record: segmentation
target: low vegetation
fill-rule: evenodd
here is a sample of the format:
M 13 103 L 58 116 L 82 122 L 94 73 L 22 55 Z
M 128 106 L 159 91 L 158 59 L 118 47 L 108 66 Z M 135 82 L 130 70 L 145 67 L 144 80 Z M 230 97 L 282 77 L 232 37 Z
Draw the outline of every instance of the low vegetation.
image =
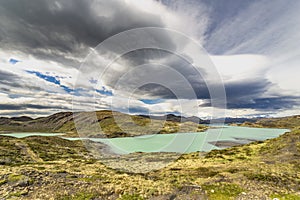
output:
M 290 199 L 295 200 L 300 199 L 300 153 L 299 149 L 300 135 L 300 123 L 298 127 L 294 127 L 292 131 L 274 139 L 221 150 L 214 150 L 208 153 L 193 153 L 185 154 L 173 162 L 169 163 L 171 157 L 176 155 L 165 153 L 136 153 L 112 158 L 105 160 L 97 160 L 85 149 L 81 141 L 69 141 L 56 137 L 29 137 L 20 139 L 4 136 L 0 136 L 0 168 L 0 198 L 7 199 L 118 199 L 122 200 L 131 199 L 162 199 L 211 199 L 215 200 L 240 199 Z M 159 164 L 166 166 L 158 170 L 147 171 L 146 169 Z M 145 170 L 137 170 L 143 166 Z M 136 164 L 133 168 L 131 164 Z
M 66 133 L 67 136 L 72 137 L 78 137 L 78 133 L 85 137 L 106 137 L 110 138 L 117 137 L 135 136 L 143 134 L 156 134 L 158 133 L 163 134 L 181 132 L 198 132 L 207 130 L 207 126 L 202 125 L 189 121 L 180 122 L 176 121 L 167 121 L 147 118 L 147 117 L 124 114 L 119 112 L 114 112 L 106 110 L 101 111 L 73 113 L 69 112 L 57 113 L 51 116 L 34 119 L 28 118 L 25 120 L 22 118 L 0 118 L 0 131 L 4 132 L 35 132 Z
M 296 115 L 296 116 L 287 117 L 277 118 L 264 118 L 260 119 L 255 122 L 247 122 L 247 121 L 241 124 L 238 125 L 241 126 L 256 127 L 261 128 L 287 128 L 292 129 L 300 126 L 300 115 Z

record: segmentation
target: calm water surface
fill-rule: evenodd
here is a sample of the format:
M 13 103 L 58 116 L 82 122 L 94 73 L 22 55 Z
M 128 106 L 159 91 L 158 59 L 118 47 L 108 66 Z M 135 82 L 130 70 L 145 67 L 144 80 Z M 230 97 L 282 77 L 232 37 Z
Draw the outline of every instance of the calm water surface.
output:
M 219 149 L 221 148 L 211 144 L 217 141 L 230 142 L 245 144 L 255 140 L 259 140 L 261 141 L 277 137 L 284 133 L 290 131 L 287 129 L 253 128 L 229 126 L 221 127 L 210 129 L 205 132 L 193 133 L 164 134 L 147 135 L 143 136 L 119 138 L 113 138 L 109 139 L 103 138 L 87 138 L 93 141 L 105 143 L 110 147 L 113 152 L 123 154 L 135 152 L 175 152 L 184 153 L 200 151 L 209 151 L 215 149 Z M 10 133 L 8 134 L 0 134 L 1 135 L 7 135 L 17 137 L 19 138 L 36 135 L 43 136 L 58 136 L 62 134 L 46 133 Z M 77 140 L 81 138 L 68 138 L 62 137 L 69 140 Z

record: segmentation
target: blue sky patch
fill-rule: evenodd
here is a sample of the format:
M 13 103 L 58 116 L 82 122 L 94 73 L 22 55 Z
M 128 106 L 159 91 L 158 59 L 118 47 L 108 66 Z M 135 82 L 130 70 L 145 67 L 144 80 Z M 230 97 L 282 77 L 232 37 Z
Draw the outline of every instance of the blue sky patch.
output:
M 9 61 L 10 64 L 16 64 L 17 63 L 21 61 L 11 58 Z
M 61 85 L 60 79 L 59 81 L 55 76 L 46 75 L 42 73 L 35 71 L 26 70 L 27 73 L 36 75 L 38 77 L 47 81 L 56 84 L 54 85 L 58 85 L 68 93 L 74 92 L 74 90 L 64 85 Z
M 104 87 L 103 86 L 101 90 L 96 90 L 96 92 L 98 92 L 100 94 L 108 96 L 113 96 L 113 95 L 112 91 L 108 90 Z
M 155 104 L 163 102 L 163 100 L 161 99 L 141 99 L 139 100 L 146 104 Z
M 53 83 L 57 85 L 60 85 L 60 81 L 53 76 L 47 75 L 41 73 L 36 71 L 32 71 L 26 70 L 27 73 L 36 75 L 36 76 L 49 82 Z

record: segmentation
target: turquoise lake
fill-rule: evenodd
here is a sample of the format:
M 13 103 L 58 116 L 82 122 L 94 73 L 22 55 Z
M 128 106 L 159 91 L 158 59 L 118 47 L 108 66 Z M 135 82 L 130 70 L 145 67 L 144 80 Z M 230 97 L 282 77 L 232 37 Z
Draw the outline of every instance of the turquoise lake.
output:
M 220 147 L 213 145 L 216 141 L 231 142 L 242 144 L 246 144 L 257 140 L 261 141 L 277 137 L 284 133 L 290 131 L 287 129 L 255 128 L 228 126 L 223 126 L 210 129 L 204 132 L 192 133 L 161 134 L 139 136 L 135 137 L 115 138 L 108 139 L 106 138 L 62 138 L 70 140 L 87 139 L 97 142 L 101 142 L 107 144 L 113 152 L 120 154 L 124 154 L 136 152 L 174 152 L 185 153 L 201 151 L 209 151 L 215 149 L 220 149 Z M 62 134 L 46 133 L 8 133 L 6 134 L 0 134 L 1 135 L 6 135 L 21 138 L 31 136 L 59 136 Z

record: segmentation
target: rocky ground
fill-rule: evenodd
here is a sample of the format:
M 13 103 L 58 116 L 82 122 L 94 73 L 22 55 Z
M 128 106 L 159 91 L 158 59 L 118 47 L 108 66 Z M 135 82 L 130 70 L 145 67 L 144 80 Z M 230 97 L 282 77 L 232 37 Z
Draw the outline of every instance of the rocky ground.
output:
M 4 136 L 0 136 L 0 162 L 1 166 L 0 175 L 0 199 L 7 199 L 146 199 L 228 199 L 300 199 L 300 129 L 296 129 L 277 138 L 263 142 L 256 142 L 246 145 L 234 147 L 222 150 L 214 150 L 206 154 L 194 153 L 182 155 L 167 153 L 138 153 L 122 156 L 108 156 L 96 159 L 87 151 L 80 141 L 68 141 L 58 137 L 31 137 L 20 139 Z

